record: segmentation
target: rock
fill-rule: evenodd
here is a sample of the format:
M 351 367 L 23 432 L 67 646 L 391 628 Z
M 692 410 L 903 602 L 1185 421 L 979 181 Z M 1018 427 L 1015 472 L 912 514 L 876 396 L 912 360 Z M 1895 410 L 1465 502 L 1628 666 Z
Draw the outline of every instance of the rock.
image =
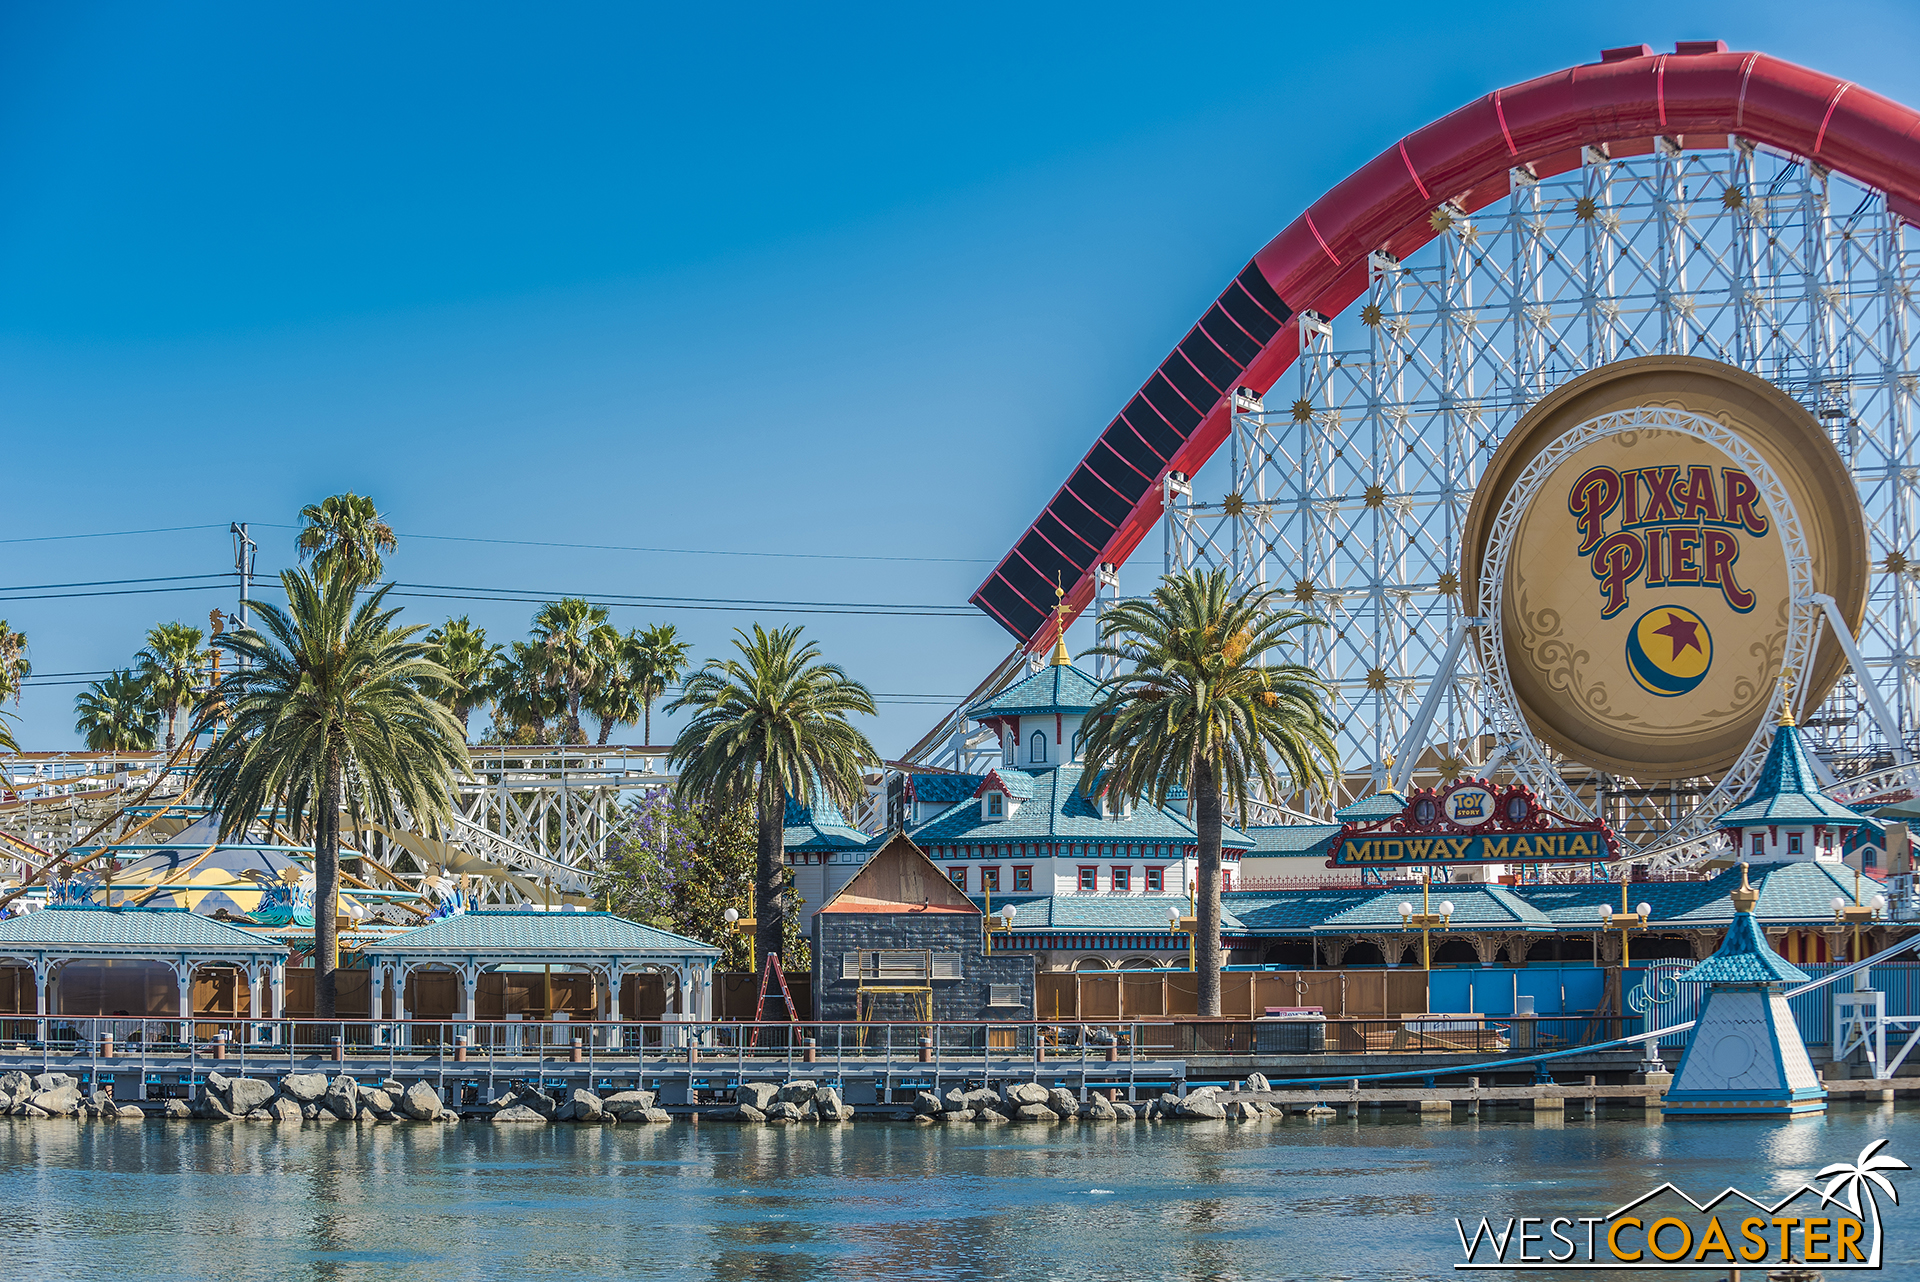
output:
M 1228 1119 L 1240 1122 L 1250 1122 L 1263 1119 L 1264 1114 L 1257 1104 L 1246 1101 L 1234 1101 L 1224 1106 L 1225 1115 Z
M 275 1088 L 266 1081 L 249 1078 L 233 1078 L 228 1080 L 225 1090 L 226 1101 L 231 1112 L 238 1116 L 263 1108 L 275 1095 Z M 214 1075 L 210 1074 L 208 1080 L 211 1086 Z
M 1131 1121 L 1136 1120 L 1137 1112 L 1134 1104 L 1124 1101 L 1112 1101 L 1111 1106 L 1118 1121 Z
M 1207 1086 L 1190 1089 L 1186 1096 L 1187 1101 L 1212 1100 L 1217 1102 L 1217 1098 L 1220 1093 L 1220 1088 L 1213 1086 Z
M 396 1102 L 393 1096 L 382 1088 L 372 1088 L 361 1091 L 361 1107 L 363 1111 L 370 1111 L 377 1115 L 390 1116 L 395 1110 Z
M 284 1096 L 275 1099 L 267 1105 L 265 1110 L 272 1120 L 284 1123 L 299 1124 L 303 1119 L 303 1106 L 297 1101 Z
M 164 1102 L 160 1111 L 162 1116 L 168 1119 L 186 1119 L 192 1117 L 192 1111 L 185 1101 L 176 1099 L 169 1099 Z
M 1080 1104 L 1074 1093 L 1063 1088 L 1054 1088 L 1048 1094 L 1048 1104 L 1061 1119 L 1068 1120 L 1076 1118 L 1080 1110 Z
M 1306 1116 L 1320 1118 L 1331 1118 L 1337 1116 L 1337 1110 L 1329 1106 L 1321 1104 L 1316 1104 L 1305 1110 Z
M 1048 1104 L 1023 1104 L 1016 1107 L 1012 1120 L 1023 1123 L 1058 1122 L 1059 1116 Z
M 788 1082 L 780 1088 L 777 1098 L 778 1102 L 785 1102 L 800 1105 L 811 1103 L 817 1097 L 818 1085 L 815 1081 L 801 1079 Z
M 27 1106 L 49 1116 L 62 1116 L 72 1114 L 80 1108 L 83 1098 L 77 1086 L 69 1079 L 64 1079 L 61 1083 L 38 1091 L 27 1100 Z M 36 1079 L 36 1084 L 43 1078 L 49 1078 L 63 1075 L 43 1074 Z
M 1114 1121 L 1117 1115 L 1112 1103 L 1101 1093 L 1096 1091 L 1091 1094 L 1087 1103 L 1081 1111 L 1079 1115 L 1090 1120 L 1103 1121 Z
M 232 1080 L 216 1070 L 208 1073 L 205 1079 L 207 1089 L 218 1092 L 224 1096 L 229 1092 Z
M 386 1092 L 397 1100 L 405 1092 L 406 1088 L 404 1084 L 395 1078 L 387 1078 L 376 1084 L 377 1088 Z
M 35 1075 L 30 1080 L 33 1094 L 40 1094 L 70 1085 L 77 1085 L 77 1079 L 65 1074 L 50 1071 Z
M 928 1091 L 919 1091 L 914 1098 L 914 1110 L 917 1114 L 936 1116 L 943 1111 L 943 1103 L 939 1097 Z
M 1244 1089 L 1250 1092 L 1267 1092 L 1270 1088 L 1268 1080 L 1263 1074 L 1256 1072 L 1249 1075 L 1244 1082 Z
M 645 1111 L 632 1120 L 650 1124 L 663 1124 L 672 1122 L 672 1116 L 665 1109 L 653 1108 Z
M 271 1122 L 275 1120 L 272 1114 L 264 1108 L 249 1111 L 243 1118 L 249 1121 Z
M 342 1120 L 351 1120 L 358 1110 L 360 1092 L 357 1082 L 350 1076 L 343 1074 L 332 1079 L 322 1101 L 326 1109 Z
M 492 1120 L 494 1124 L 539 1123 L 544 1123 L 548 1120 L 539 1112 L 520 1104 L 513 1104 L 493 1112 Z
M 977 1122 L 987 1125 L 998 1125 L 1005 1124 L 1009 1121 L 1008 1117 L 999 1112 L 991 1110 L 977 1110 L 974 1115 Z
M 1226 1115 L 1225 1108 L 1210 1097 L 1194 1098 L 1190 1096 L 1176 1111 L 1175 1115 L 1182 1118 L 1216 1120 L 1224 1119 Z
M 1001 1098 L 1004 1103 L 1015 1108 L 1028 1105 L 1046 1105 L 1049 1097 L 1047 1088 L 1042 1087 L 1035 1083 L 1011 1083 L 1002 1088 Z
M 309 1102 L 300 1104 L 303 1120 L 316 1120 L 322 1111 L 316 1103 Z
M 741 1083 L 736 1089 L 734 1096 L 736 1103 L 744 1103 L 764 1112 L 775 1102 L 780 1089 L 771 1083 L 761 1082 Z
M 913 1124 L 920 1125 L 930 1126 L 939 1124 L 940 1119 L 938 1115 L 911 1113 L 907 1115 Z
M 968 1092 L 963 1088 L 952 1088 L 942 1098 L 943 1107 L 948 1110 L 957 1111 L 965 1110 L 970 1112 L 973 1106 L 968 1102 Z
M 424 1080 L 415 1083 L 399 1096 L 399 1107 L 407 1117 L 417 1120 L 435 1120 L 443 1110 L 443 1104 L 435 1088 Z
M 637 1090 L 628 1090 L 613 1093 L 604 1097 L 601 1102 L 604 1110 L 617 1115 L 632 1110 L 645 1110 L 653 1107 L 656 1100 L 656 1092 Z
M 33 1103 L 29 1102 L 18 1107 L 21 1115 L 33 1118 L 42 1118 L 54 1116 Z
M 972 1110 L 964 1109 L 954 1110 L 948 1109 L 937 1115 L 937 1120 L 943 1124 L 953 1124 L 970 1123 L 975 1116 Z
M 97 1089 L 86 1097 L 85 1104 L 91 1113 L 96 1115 L 106 1112 L 113 1104 L 113 1097 L 103 1089 Z
M 0 1075 L 0 1092 L 16 1096 L 30 1093 L 32 1088 L 32 1079 L 29 1074 L 18 1070 L 12 1070 Z
M 203 1118 L 215 1120 L 232 1120 L 234 1115 L 228 1106 L 223 1095 L 203 1085 L 192 1101 L 191 1107 L 194 1115 Z
M 776 1101 L 764 1109 L 768 1123 L 779 1123 L 801 1121 L 801 1111 L 799 1106 L 790 1102 Z
M 748 1104 L 742 1103 L 737 1105 L 730 1114 L 722 1112 L 719 1116 L 744 1122 L 763 1123 L 767 1120 L 765 1112 Z M 638 1120 L 645 1121 L 644 1117 Z M 640 1112 L 645 1113 L 643 1108 Z
M 313 1104 L 321 1100 L 327 1092 L 329 1081 L 322 1073 L 289 1073 L 280 1078 L 280 1090 L 284 1095 L 301 1104 Z
M 581 1088 L 572 1088 L 554 1111 L 554 1121 L 596 1122 L 605 1112 L 600 1096 Z
M 115 1103 L 110 1112 L 103 1109 L 102 1118 L 111 1118 L 115 1120 L 123 1120 L 144 1121 L 147 1115 L 146 1111 L 137 1104 L 129 1101 Z
M 831 1087 L 823 1087 L 817 1092 L 814 1103 L 819 1120 L 823 1122 L 837 1122 L 850 1121 L 854 1116 L 854 1109 L 842 1100 L 837 1090 Z

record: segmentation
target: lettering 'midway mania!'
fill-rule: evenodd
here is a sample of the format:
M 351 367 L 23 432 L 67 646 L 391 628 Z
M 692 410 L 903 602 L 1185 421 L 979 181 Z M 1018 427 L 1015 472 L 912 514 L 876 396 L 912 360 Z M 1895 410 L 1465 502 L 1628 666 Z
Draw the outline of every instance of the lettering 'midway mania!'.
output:
M 1603 857 L 1607 850 L 1605 834 L 1597 830 L 1572 830 L 1523 834 L 1453 837 L 1410 837 L 1388 836 L 1350 838 L 1335 849 L 1335 865 L 1566 860 L 1584 860 Z
M 1674 465 L 1620 471 L 1608 466 L 1591 467 L 1573 483 L 1567 500 L 1580 534 L 1576 555 L 1590 557 L 1590 569 L 1603 599 L 1602 618 L 1612 618 L 1630 604 L 1629 586 L 1638 581 L 1645 587 L 1684 586 L 1718 590 L 1730 608 L 1743 614 L 1755 607 L 1755 594 L 1739 583 L 1735 567 L 1740 555 L 1740 534 L 1758 538 L 1770 532 L 1770 521 L 1758 508 L 1760 490 L 1743 470 L 1702 465 Z M 1608 533 L 1607 522 L 1617 514 L 1618 526 Z

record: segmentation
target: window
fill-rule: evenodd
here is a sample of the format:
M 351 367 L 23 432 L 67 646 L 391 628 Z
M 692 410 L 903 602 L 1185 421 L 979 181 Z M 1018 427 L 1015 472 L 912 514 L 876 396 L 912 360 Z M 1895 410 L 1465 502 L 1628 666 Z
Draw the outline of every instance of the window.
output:
M 995 791 L 987 793 L 987 814 L 989 818 L 997 819 L 1004 817 L 1005 803 L 1004 794 Z
M 1124 866 L 1116 866 L 1111 869 L 1111 889 L 1116 892 L 1124 892 L 1130 890 L 1130 869 Z
M 1015 757 L 1016 739 L 1012 732 L 1008 732 L 1003 739 L 1003 764 L 1011 766 L 1015 763 Z
M 1863 867 L 1874 868 L 1878 866 L 1878 849 L 1870 844 L 1862 848 Z
M 989 892 L 998 892 L 1000 888 L 999 867 L 982 867 L 981 872 L 981 890 Z
M 1801 834 L 1797 833 L 1790 833 L 1788 837 L 1788 854 L 1800 854 L 1802 849 L 1801 842 Z
M 1035 731 L 1030 740 L 1030 763 L 1044 763 L 1046 759 L 1046 738 L 1043 731 Z
M 1232 891 L 1232 877 L 1231 870 L 1223 869 L 1221 875 L 1221 887 L 1222 891 Z
M 1032 888 L 1032 866 L 1016 866 L 1013 870 L 1013 890 L 1017 892 L 1030 892 Z
M 1765 837 L 1763 833 L 1759 831 L 1753 832 L 1752 852 L 1755 857 L 1763 856 L 1764 852 Z
M 955 886 L 964 891 L 968 888 L 967 875 L 968 871 L 965 866 L 949 868 L 949 876 Z
M 1082 891 L 1097 891 L 1097 868 L 1089 866 L 1081 866 L 1078 871 L 1078 889 Z
M 1164 891 L 1164 869 L 1160 867 L 1150 867 L 1145 870 L 1145 889 L 1149 892 L 1159 893 Z
M 1082 754 L 1085 734 L 1076 730 L 1071 741 L 1073 758 L 1078 759 Z
M 989 988 L 989 1006 L 998 1007 L 1020 1007 L 1024 1005 L 1021 999 L 1019 985 L 1009 985 L 991 984 Z

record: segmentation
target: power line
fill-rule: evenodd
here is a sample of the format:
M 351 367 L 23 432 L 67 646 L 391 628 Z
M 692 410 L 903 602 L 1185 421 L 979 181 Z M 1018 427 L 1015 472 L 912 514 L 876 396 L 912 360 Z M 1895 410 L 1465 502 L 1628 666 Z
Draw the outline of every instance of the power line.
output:
M 54 589 L 95 587 L 130 584 L 158 583 L 233 577 L 233 570 L 202 574 L 162 576 L 143 578 L 30 585 L 19 585 L 0 588 L 0 592 L 18 592 Z
M 467 586 L 395 583 L 390 594 L 397 597 L 532 604 L 543 604 L 565 597 L 582 597 L 596 604 L 733 612 L 762 609 L 776 609 L 794 613 L 880 615 L 912 617 L 970 618 L 978 615 L 971 607 L 880 603 L 792 601 L 758 599 L 700 598 L 614 593 L 548 592 L 526 589 L 471 587 Z
M 85 539 L 119 537 L 202 530 L 223 529 L 224 525 L 210 524 L 178 527 L 163 527 L 147 529 L 56 535 L 31 536 L 0 539 L 1 544 L 80 540 Z
M 585 550 L 600 550 L 658 554 L 795 559 L 988 565 L 996 562 L 982 558 L 956 558 L 878 555 L 874 554 L 828 554 L 751 550 L 700 549 L 502 539 L 471 536 L 453 536 L 396 531 L 396 538 L 500 545 Z M 303 527 L 259 522 L 265 528 L 298 529 Z

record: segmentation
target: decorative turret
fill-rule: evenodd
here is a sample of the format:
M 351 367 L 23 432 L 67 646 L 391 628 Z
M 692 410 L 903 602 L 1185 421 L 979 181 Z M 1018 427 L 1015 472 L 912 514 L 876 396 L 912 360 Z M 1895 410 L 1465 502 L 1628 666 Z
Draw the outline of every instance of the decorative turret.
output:
M 1786 697 L 1763 767 L 1749 797 L 1719 817 L 1718 826 L 1729 837 L 1738 852 L 1756 863 L 1814 861 L 1838 863 L 1848 835 L 1863 822 L 1860 815 L 1823 794 L 1808 762 L 1792 710 L 1791 697 Z

